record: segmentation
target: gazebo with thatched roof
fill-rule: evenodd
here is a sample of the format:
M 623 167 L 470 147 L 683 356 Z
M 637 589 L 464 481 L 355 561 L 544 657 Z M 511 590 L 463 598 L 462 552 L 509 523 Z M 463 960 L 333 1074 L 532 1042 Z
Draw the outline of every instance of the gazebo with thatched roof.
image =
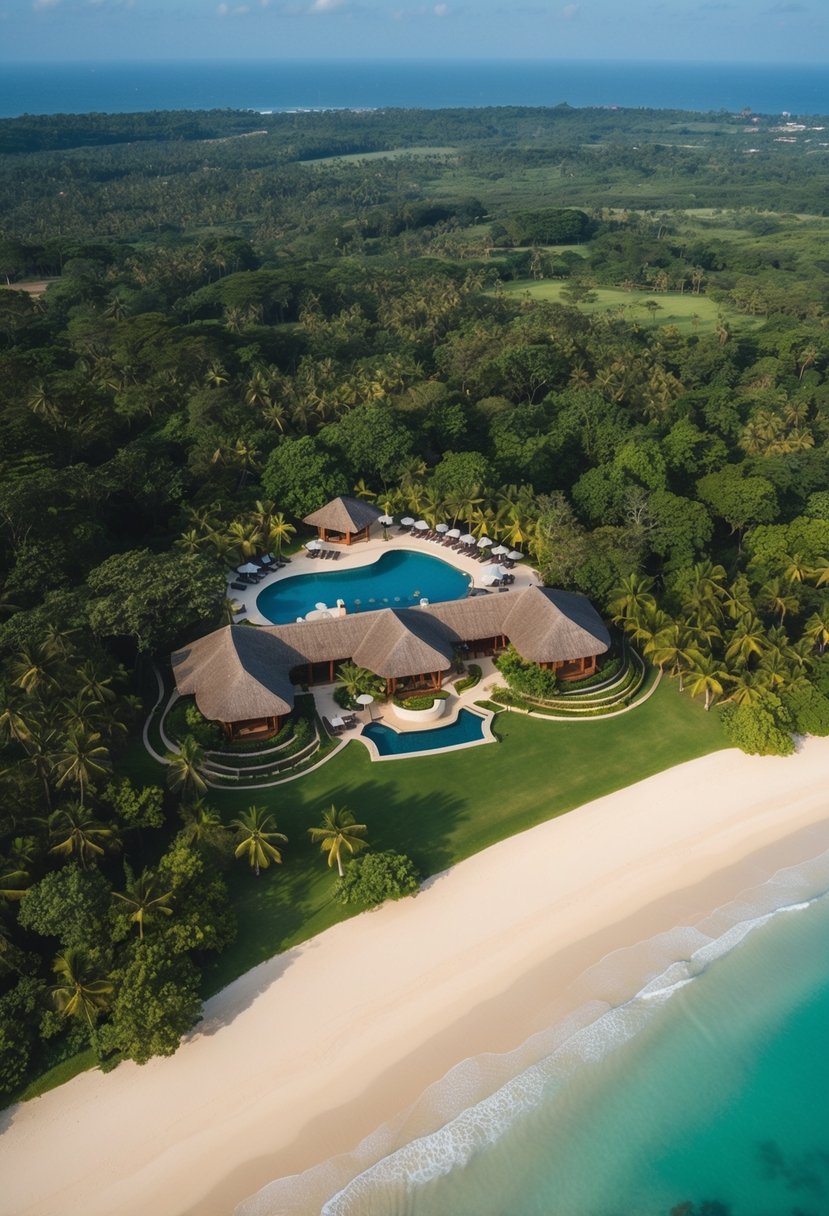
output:
M 346 496 L 342 496 L 332 500 L 319 509 L 304 518 L 303 522 L 317 528 L 319 540 L 348 545 L 363 540 L 369 540 L 371 526 L 384 514 L 377 507 L 362 500 Z

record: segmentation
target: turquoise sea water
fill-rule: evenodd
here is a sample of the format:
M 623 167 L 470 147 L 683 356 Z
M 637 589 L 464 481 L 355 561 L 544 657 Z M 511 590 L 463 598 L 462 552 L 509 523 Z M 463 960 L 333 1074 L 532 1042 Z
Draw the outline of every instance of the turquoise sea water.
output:
M 349 613 L 372 611 L 388 607 L 400 608 L 417 606 L 423 597 L 434 603 L 466 597 L 470 581 L 469 576 L 431 554 L 402 550 L 394 550 L 383 554 L 371 564 L 350 569 L 340 568 L 338 564 L 321 563 L 318 571 L 277 580 L 262 591 L 257 598 L 257 609 L 269 620 L 276 624 L 291 623 L 313 609 L 317 601 L 333 608 L 338 598 L 343 600 Z
M 446 725 L 417 731 L 398 732 L 380 723 L 368 724 L 362 734 L 373 741 L 380 755 L 406 755 L 473 742 L 480 742 L 484 737 L 483 720 L 478 714 L 461 708 L 455 721 Z
M 196 61 L 3 64 L 0 74 L 0 115 L 147 111 L 159 109 L 241 108 L 268 111 L 319 108 L 550 106 L 565 102 L 575 106 L 604 106 L 674 108 L 703 111 L 738 110 L 747 105 L 761 113 L 826 114 L 829 110 L 829 81 L 825 64 L 517 60 L 275 61 Z
M 273 1216 L 320 1211 L 329 1216 L 822 1216 L 829 1214 L 829 895 L 829 854 L 821 853 L 812 863 L 782 872 L 694 926 L 684 926 L 605 960 L 586 977 L 585 992 L 618 991 L 618 976 L 635 958 L 654 972 L 635 997 L 589 1001 L 564 1027 L 542 1033 L 509 1056 L 466 1060 L 423 1096 L 403 1122 L 389 1128 L 385 1156 L 380 1132 L 361 1148 L 375 1161 L 334 1194 L 316 1198 L 335 1175 L 321 1170 L 274 1184 L 240 1207 L 239 1216 Z M 815 833 L 816 844 L 826 848 L 826 825 Z M 435 1129 L 418 1136 L 411 1131 L 429 1121 Z

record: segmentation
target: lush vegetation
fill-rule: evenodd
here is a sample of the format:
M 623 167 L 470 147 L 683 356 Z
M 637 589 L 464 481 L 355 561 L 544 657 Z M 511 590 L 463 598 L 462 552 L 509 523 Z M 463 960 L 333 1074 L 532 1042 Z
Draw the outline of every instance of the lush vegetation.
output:
M 529 824 L 730 739 L 751 751 L 788 751 L 793 732 L 829 730 L 829 262 L 825 261 L 827 152 L 807 131 L 782 144 L 769 121 L 742 116 L 559 109 L 250 116 L 238 113 L 28 118 L 0 122 L 0 455 L 0 748 L 0 1093 L 13 1094 L 44 1069 L 64 1077 L 78 1051 L 108 1063 L 170 1052 L 196 1018 L 202 992 L 345 914 L 317 844 L 336 862 L 371 840 L 354 873 L 371 875 L 380 854 L 406 854 L 424 875 Z M 225 571 L 264 551 L 292 551 L 304 538 L 301 516 L 341 492 L 355 492 L 396 513 L 455 522 L 529 553 L 550 584 L 585 592 L 674 683 L 626 718 L 558 726 L 498 714 L 503 746 L 384 766 L 376 778 L 362 749 L 351 747 L 300 781 L 248 793 L 205 786 L 217 730 L 185 702 L 168 719 L 179 748 L 165 772 L 141 750 L 141 718 L 156 698 L 148 662 L 235 616 Z M 339 671 L 341 705 L 383 691 L 373 674 L 346 663 Z M 549 695 L 544 676 L 505 656 L 513 697 Z M 315 723 L 302 708 L 279 756 L 301 754 Z M 363 825 L 334 813 L 344 790 Z M 555 773 L 547 765 L 550 729 L 557 730 Z M 51 280 L 48 289 L 16 290 L 29 279 Z

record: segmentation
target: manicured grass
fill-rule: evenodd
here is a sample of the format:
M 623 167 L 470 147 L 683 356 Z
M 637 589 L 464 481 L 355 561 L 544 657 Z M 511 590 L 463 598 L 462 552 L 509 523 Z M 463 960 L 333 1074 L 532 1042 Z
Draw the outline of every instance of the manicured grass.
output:
M 20 1094 L 15 1097 L 14 1101 L 26 1101 L 39 1096 L 67 1082 L 76 1076 L 96 1065 L 96 1056 L 92 1047 L 71 1057 L 35 1078 Z
M 683 333 L 713 333 L 716 329 L 718 317 L 723 315 L 731 328 L 749 329 L 763 323 L 765 318 L 740 315 L 723 308 L 707 296 L 673 292 L 659 293 L 634 290 L 630 292 L 614 288 L 598 287 L 594 289 L 597 301 L 577 306 L 584 312 L 590 314 L 624 310 L 623 315 L 629 321 L 635 321 L 642 325 L 668 326 L 673 325 Z M 569 303 L 561 294 L 566 284 L 563 280 L 518 280 L 504 285 L 504 293 L 515 295 L 529 295 L 532 299 L 564 303 Z M 644 306 L 645 300 L 654 300 L 661 306 L 652 316 Z
M 374 850 L 393 849 L 410 854 L 424 874 L 433 874 L 505 838 L 671 766 L 725 746 L 718 718 L 664 681 L 651 699 L 624 716 L 585 723 L 546 723 L 507 713 L 498 714 L 494 728 L 500 744 L 434 756 L 372 764 L 363 745 L 354 741 L 328 764 L 296 782 L 257 792 L 211 792 L 210 799 L 228 820 L 253 803 L 269 806 L 290 843 L 284 848 L 284 864 L 262 873 L 258 879 L 238 864 L 229 875 L 239 920 L 239 939 L 205 972 L 207 990 L 215 991 L 253 966 L 331 926 L 352 913 L 331 901 L 336 871 L 329 871 L 319 850 L 308 841 L 307 832 L 331 803 L 348 806 L 369 829 L 368 837 Z

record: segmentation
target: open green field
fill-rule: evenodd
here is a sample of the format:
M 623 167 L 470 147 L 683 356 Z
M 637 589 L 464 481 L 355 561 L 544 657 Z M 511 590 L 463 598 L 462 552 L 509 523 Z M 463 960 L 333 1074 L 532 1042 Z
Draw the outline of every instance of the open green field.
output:
M 705 295 L 681 294 L 677 292 L 659 293 L 599 287 L 592 289 L 597 297 L 595 302 L 578 305 L 587 314 L 617 312 L 629 321 L 658 326 L 674 325 L 683 333 L 710 333 L 715 331 L 719 317 L 724 316 L 730 328 L 745 330 L 754 328 L 763 323 L 764 318 L 741 315 L 723 308 Z M 526 295 L 535 300 L 569 303 L 561 294 L 566 284 L 564 280 L 518 280 L 504 284 L 503 289 L 506 294 L 522 296 Z M 648 300 L 656 301 L 660 308 L 652 314 L 643 304 Z
M 314 158 L 297 162 L 306 165 L 330 165 L 334 163 L 345 164 L 387 159 L 443 157 L 455 155 L 457 151 L 456 147 L 446 146 L 414 146 L 393 149 Z
M 393 849 L 410 854 L 425 875 L 433 874 L 505 838 L 674 765 L 722 748 L 725 744 L 717 714 L 706 714 L 702 707 L 664 680 L 652 698 L 627 715 L 585 723 L 547 723 L 508 713 L 497 715 L 495 729 L 500 743 L 436 756 L 372 763 L 364 746 L 355 740 L 331 761 L 299 780 L 259 792 L 209 793 L 227 821 L 253 802 L 268 805 L 289 840 L 282 865 L 262 873 L 259 879 L 239 863 L 229 872 L 239 923 L 238 941 L 206 970 L 207 989 L 215 991 L 257 964 L 327 928 L 351 914 L 330 899 L 337 871 L 329 871 L 317 847 L 310 844 L 306 832 L 332 803 L 348 806 L 367 828 L 373 850 Z

